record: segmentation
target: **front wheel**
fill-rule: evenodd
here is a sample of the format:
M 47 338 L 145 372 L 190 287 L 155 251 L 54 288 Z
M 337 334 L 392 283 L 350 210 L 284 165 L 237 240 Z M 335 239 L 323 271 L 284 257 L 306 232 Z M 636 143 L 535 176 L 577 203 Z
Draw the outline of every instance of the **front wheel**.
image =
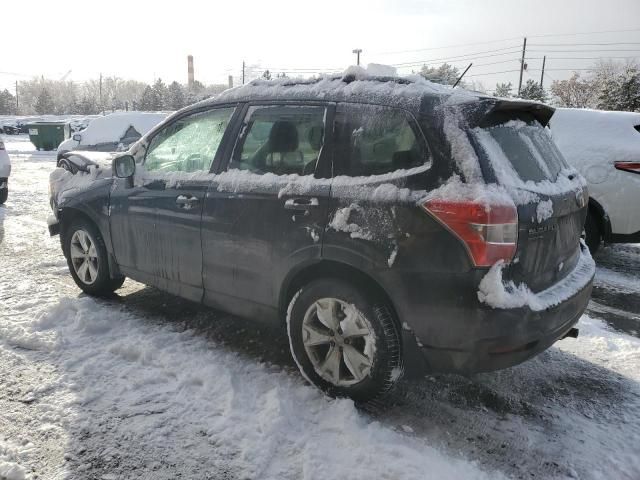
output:
M 70 272 L 76 284 L 86 293 L 91 295 L 100 296 L 111 294 L 123 284 L 125 277 L 110 278 L 107 253 L 103 238 L 94 224 L 87 220 L 80 218 L 73 221 L 69 227 L 65 229 L 63 243 L 64 251 Z
M 8 196 L 8 188 L 9 187 L 0 189 L 0 205 L 4 204 L 7 200 Z
M 287 326 L 292 355 L 304 377 L 311 383 L 330 396 L 349 397 L 357 402 L 366 403 L 379 397 L 391 389 L 402 373 L 402 361 L 399 332 L 390 309 L 386 304 L 375 300 L 363 290 L 341 280 L 333 279 L 319 279 L 310 283 L 297 292 L 289 306 L 287 317 Z

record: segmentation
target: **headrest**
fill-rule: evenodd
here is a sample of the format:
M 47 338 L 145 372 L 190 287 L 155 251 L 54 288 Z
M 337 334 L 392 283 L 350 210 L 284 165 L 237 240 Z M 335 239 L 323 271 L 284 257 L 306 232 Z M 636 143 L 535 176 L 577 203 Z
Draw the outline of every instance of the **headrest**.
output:
M 320 150 L 323 143 L 323 139 L 324 129 L 322 125 L 315 125 L 309 129 L 308 134 L 308 141 L 312 149 L 316 150 Z
M 297 129 L 293 123 L 288 121 L 276 121 L 272 126 L 269 137 L 269 146 L 270 152 L 292 152 L 298 149 L 299 142 Z

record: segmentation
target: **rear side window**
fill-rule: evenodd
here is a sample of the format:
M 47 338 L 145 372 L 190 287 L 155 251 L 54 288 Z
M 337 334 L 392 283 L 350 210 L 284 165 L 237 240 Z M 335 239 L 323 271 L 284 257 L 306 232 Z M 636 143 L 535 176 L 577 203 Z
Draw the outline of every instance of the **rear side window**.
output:
M 504 184 L 513 185 L 519 183 L 517 180 L 539 182 L 546 180 L 555 181 L 561 170 L 568 166 L 547 131 L 534 118 L 526 118 L 511 120 L 501 124 L 474 129 L 473 133 L 477 141 L 486 154 L 499 182 Z
M 290 174 L 307 175 L 314 174 L 324 141 L 325 107 L 321 106 L 258 106 L 250 107 L 245 118 L 243 132 L 234 150 L 229 169 L 248 170 L 257 174 L 271 173 L 282 175 Z
M 335 170 L 336 175 L 362 176 L 379 175 L 402 169 L 407 169 L 423 165 L 429 158 L 419 137 L 420 133 L 408 113 L 402 110 L 387 107 L 368 105 L 340 104 L 336 110 L 335 129 L 336 141 Z

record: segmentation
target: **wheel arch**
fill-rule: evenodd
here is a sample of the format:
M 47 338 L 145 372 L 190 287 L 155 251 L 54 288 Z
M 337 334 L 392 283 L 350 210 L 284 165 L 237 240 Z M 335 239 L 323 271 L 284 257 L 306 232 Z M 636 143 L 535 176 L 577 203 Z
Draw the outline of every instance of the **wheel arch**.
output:
M 281 318 L 285 318 L 287 308 L 290 301 L 298 290 L 304 285 L 314 279 L 332 277 L 340 279 L 352 283 L 384 301 L 391 310 L 398 328 L 400 328 L 398 313 L 392 300 L 380 283 L 370 275 L 360 269 L 349 264 L 333 260 L 323 260 L 302 266 L 290 273 L 285 279 L 280 290 L 279 301 L 279 310 Z
M 590 214 L 594 216 L 600 228 L 602 234 L 605 241 L 610 241 L 612 232 L 610 219 L 607 213 L 602 205 L 596 200 L 592 197 L 590 197 L 588 203 L 588 210 Z
M 104 231 L 104 228 L 101 228 L 101 222 L 86 211 L 82 209 L 74 207 L 62 207 L 58 213 L 58 217 L 60 224 L 60 236 L 63 253 L 67 255 L 64 239 L 66 238 L 66 230 L 73 221 L 80 218 L 91 223 L 99 232 L 106 246 L 108 258 L 110 276 L 114 278 L 121 275 L 120 271 L 112 251 L 109 233 Z

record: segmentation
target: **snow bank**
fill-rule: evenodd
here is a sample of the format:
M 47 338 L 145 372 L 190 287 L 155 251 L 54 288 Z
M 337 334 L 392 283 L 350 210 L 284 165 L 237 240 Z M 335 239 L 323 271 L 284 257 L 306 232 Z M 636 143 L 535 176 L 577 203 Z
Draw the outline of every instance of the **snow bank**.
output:
M 557 109 L 550 122 L 551 133 L 557 145 L 569 163 L 576 166 L 594 166 L 606 164 L 611 164 L 615 161 L 638 161 L 640 149 L 640 133 L 633 128 L 640 125 L 640 113 L 624 112 L 614 112 L 584 109 Z
M 581 252 L 578 262 L 573 270 L 564 279 L 545 290 L 534 294 L 525 284 L 516 285 L 513 281 L 503 282 L 502 273 L 505 265 L 502 260 L 495 264 L 483 278 L 479 286 L 478 297 L 479 301 L 493 308 L 508 308 L 528 307 L 534 311 L 541 311 L 555 306 L 568 299 L 587 285 L 595 275 L 595 263 L 592 258 L 587 247 L 582 243 Z
M 179 331 L 135 316 L 113 305 L 83 297 L 63 299 L 44 310 L 32 324 L 33 333 L 54 336 L 56 340 L 48 359 L 65 372 L 57 388 L 66 388 L 74 394 L 67 404 L 49 404 L 47 415 L 72 415 L 74 419 L 68 425 L 72 437 L 80 435 L 83 429 L 95 428 L 96 418 L 109 422 L 108 435 L 113 436 L 108 455 L 121 456 L 120 450 L 136 447 L 139 466 L 146 468 L 165 456 L 170 463 L 180 461 L 180 470 L 233 471 L 234 477 L 270 479 L 329 478 L 339 472 L 353 479 L 389 478 L 422 479 L 427 471 L 438 478 L 502 478 L 495 474 L 487 475 L 472 463 L 443 454 L 423 440 L 385 426 L 359 413 L 350 400 L 331 400 L 303 382 L 299 376 L 242 356 L 189 331 Z M 82 447 L 103 452 L 102 435 L 94 439 L 83 437 Z M 110 422 L 105 416 L 113 415 L 126 421 Z M 108 473 L 120 477 L 117 470 Z
M 27 474 L 27 470 L 19 463 L 21 458 L 31 450 L 32 445 L 28 444 L 21 446 L 15 445 L 2 440 L 0 436 L 0 480 L 26 480 L 32 477 Z

